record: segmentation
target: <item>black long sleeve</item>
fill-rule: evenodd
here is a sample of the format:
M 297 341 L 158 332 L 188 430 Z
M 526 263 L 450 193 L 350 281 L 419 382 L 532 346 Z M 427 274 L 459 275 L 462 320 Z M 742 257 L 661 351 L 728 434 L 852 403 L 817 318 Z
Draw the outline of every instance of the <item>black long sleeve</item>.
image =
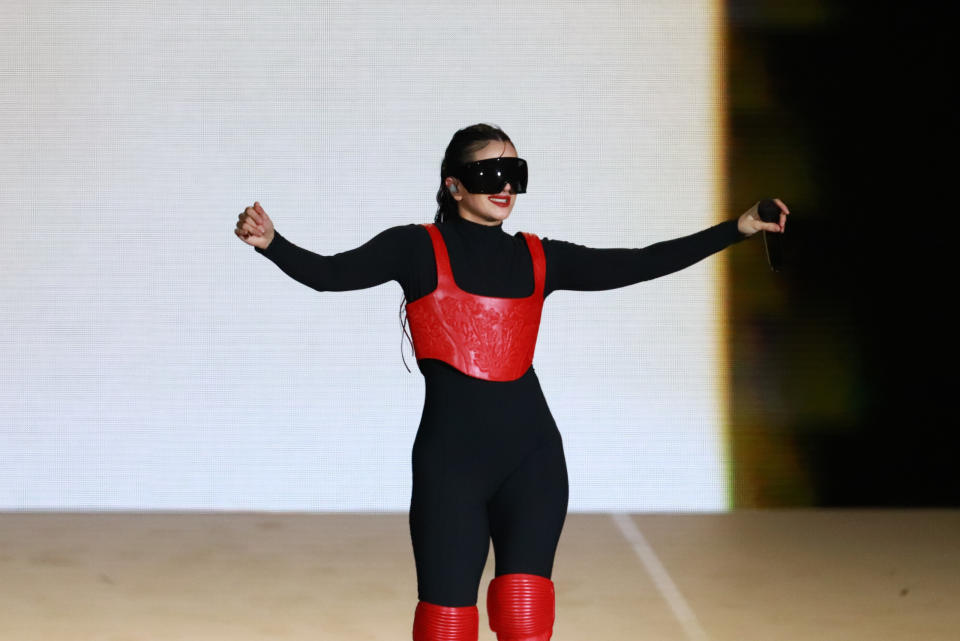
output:
M 690 235 L 635 249 L 597 249 L 563 241 L 544 239 L 544 248 L 547 259 L 547 281 L 546 293 L 556 290 L 592 291 L 614 289 L 667 275 L 685 268 L 730 245 L 748 237 L 739 232 L 736 219 L 731 219 Z
M 274 230 L 275 237 L 264 251 L 255 247 L 256 251 L 270 259 L 285 273 L 299 282 L 319 291 L 343 291 L 363 289 L 379 285 L 391 280 L 406 280 L 411 263 L 410 256 L 416 244 L 417 224 L 389 228 L 381 232 L 359 247 L 330 256 L 321 255 L 295 245 Z
M 434 290 L 437 282 L 433 249 L 426 229 L 416 223 L 387 228 L 359 247 L 330 256 L 320 255 L 295 245 L 278 233 L 266 250 L 256 249 L 292 278 L 318 291 L 343 291 L 369 288 L 394 279 L 401 285 L 407 301 L 411 302 Z M 676 272 L 746 237 L 739 232 L 735 218 L 690 235 L 635 249 L 593 248 L 545 237 L 542 241 L 546 260 L 545 296 L 556 290 L 592 291 L 614 289 Z M 486 226 L 464 220 L 438 225 L 447 248 L 457 286 L 473 294 L 504 297 L 529 296 L 533 289 L 533 271 L 529 252 L 521 234 L 508 235 L 500 226 Z

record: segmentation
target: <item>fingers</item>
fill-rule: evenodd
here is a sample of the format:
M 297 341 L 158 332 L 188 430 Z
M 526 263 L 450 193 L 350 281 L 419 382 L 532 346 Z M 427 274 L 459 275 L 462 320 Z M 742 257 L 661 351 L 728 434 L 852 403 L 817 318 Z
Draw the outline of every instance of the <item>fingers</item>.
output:
M 263 219 L 255 210 L 253 207 L 247 207 L 238 217 L 237 229 L 250 233 L 258 235 L 264 234 L 266 230 Z
M 254 244 L 250 241 L 254 238 L 263 238 L 266 234 L 266 228 L 269 218 L 259 202 L 255 202 L 253 206 L 247 208 L 238 216 L 238 220 L 234 233 L 240 238 L 249 244 Z
M 268 223 L 270 222 L 269 217 L 265 211 L 262 207 L 259 202 L 255 202 L 253 207 L 251 209 L 252 213 L 257 221 L 259 225 L 265 229 Z
M 254 236 L 259 236 L 260 234 L 251 230 L 246 227 L 241 227 L 239 226 L 233 230 L 237 236 L 245 240 L 250 238 Z
M 257 211 L 255 207 L 248 207 L 245 209 L 245 213 L 250 216 L 257 225 L 263 226 L 264 222 L 263 216 Z
M 261 235 L 265 233 L 265 229 L 256 223 L 253 218 L 248 216 L 245 214 L 241 214 L 240 219 L 237 224 L 236 229 L 244 234 Z
M 785 225 L 787 216 L 790 212 L 786 205 L 778 198 L 773 198 L 774 202 L 779 206 L 781 210 L 780 221 L 780 228 L 778 231 L 785 232 Z

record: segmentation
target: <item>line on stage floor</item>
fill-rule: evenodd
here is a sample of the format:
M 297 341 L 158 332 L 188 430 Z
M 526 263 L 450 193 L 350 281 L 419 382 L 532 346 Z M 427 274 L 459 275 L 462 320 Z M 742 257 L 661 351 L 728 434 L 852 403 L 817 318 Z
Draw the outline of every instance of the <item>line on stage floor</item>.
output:
M 646 539 L 631 517 L 627 514 L 614 512 L 611 516 L 623 535 L 631 545 L 643 564 L 658 590 L 668 604 L 690 641 L 710 641 L 708 636 L 700 624 L 695 614 Z

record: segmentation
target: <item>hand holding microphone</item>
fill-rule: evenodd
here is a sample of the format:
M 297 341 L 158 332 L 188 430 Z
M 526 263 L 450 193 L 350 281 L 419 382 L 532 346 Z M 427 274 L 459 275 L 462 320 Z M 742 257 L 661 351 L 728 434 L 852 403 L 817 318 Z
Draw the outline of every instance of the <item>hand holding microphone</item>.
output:
M 786 217 L 791 212 L 779 198 L 761 200 L 741 216 L 738 222 L 738 230 L 749 237 L 758 231 L 764 231 L 764 241 L 768 263 L 773 271 L 781 271 L 783 263 L 783 254 L 782 247 L 783 239 L 782 235 L 785 230 Z

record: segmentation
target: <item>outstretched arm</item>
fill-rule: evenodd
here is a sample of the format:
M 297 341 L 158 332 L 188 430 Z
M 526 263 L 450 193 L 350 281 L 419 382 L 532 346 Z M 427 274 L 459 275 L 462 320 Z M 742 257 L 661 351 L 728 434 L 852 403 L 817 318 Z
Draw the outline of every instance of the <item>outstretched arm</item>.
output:
M 545 295 L 555 290 L 597 291 L 617 288 L 660 277 L 683 269 L 761 230 L 782 232 L 785 227 L 786 217 L 789 211 L 780 200 L 774 199 L 781 209 L 781 223 L 764 223 L 759 218 L 756 205 L 736 219 L 728 220 L 691 235 L 661 242 L 643 248 L 631 249 L 597 249 L 562 241 L 544 239 L 544 249 L 547 261 L 547 271 Z
M 319 291 L 345 291 L 369 288 L 391 280 L 401 281 L 411 245 L 409 241 L 413 233 L 412 226 L 398 226 L 382 231 L 364 244 L 354 249 L 329 256 L 321 255 L 295 245 L 274 230 L 272 222 L 258 203 L 242 213 L 235 234 L 273 262 L 286 274 L 301 283 Z
M 629 249 L 612 248 L 608 249 L 592 248 L 568 242 L 546 239 L 543 244 L 547 263 L 546 294 L 554 290 L 598 291 L 618 288 L 663 276 L 680 270 L 746 237 L 738 231 L 736 220 L 729 220 L 691 235 L 654 244 L 643 248 Z

